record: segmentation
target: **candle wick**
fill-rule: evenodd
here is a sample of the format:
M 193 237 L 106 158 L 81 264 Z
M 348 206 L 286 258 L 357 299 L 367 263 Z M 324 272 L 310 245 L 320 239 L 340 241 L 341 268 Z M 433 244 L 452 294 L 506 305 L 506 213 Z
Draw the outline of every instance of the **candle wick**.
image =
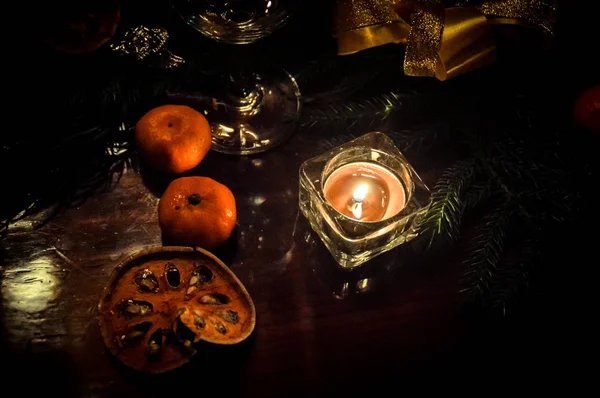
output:
M 360 202 L 356 202 L 358 203 L 354 203 L 352 207 L 352 212 L 355 217 L 355 218 L 360 219 L 362 215 L 362 203 Z
M 362 216 L 362 203 L 365 199 L 368 191 L 368 184 L 360 184 L 354 191 L 352 196 L 353 202 L 352 209 L 352 213 L 356 219 L 360 219 Z

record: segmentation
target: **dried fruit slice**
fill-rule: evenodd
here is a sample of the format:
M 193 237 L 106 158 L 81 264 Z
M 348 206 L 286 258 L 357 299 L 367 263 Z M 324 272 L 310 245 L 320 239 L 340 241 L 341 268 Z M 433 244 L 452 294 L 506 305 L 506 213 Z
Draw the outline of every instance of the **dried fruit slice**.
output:
M 234 274 L 216 257 L 203 249 L 187 247 L 161 247 L 140 252 L 127 258 L 114 270 L 99 302 L 99 322 L 105 345 L 118 360 L 131 368 L 150 373 L 160 373 L 172 370 L 188 362 L 196 354 L 195 343 L 202 341 L 218 344 L 236 344 L 247 338 L 254 330 L 256 317 L 254 305 L 246 289 Z

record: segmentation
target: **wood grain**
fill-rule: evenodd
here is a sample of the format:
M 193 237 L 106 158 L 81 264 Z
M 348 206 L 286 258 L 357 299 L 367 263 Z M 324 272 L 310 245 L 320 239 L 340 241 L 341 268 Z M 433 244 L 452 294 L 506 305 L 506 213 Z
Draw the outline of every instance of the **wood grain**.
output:
M 417 369 L 423 359 L 444 358 L 461 339 L 463 326 L 458 317 L 458 268 L 449 263 L 433 271 L 403 248 L 381 256 L 356 272 L 341 271 L 298 210 L 298 169 L 303 160 L 320 153 L 324 144 L 310 146 L 305 136 L 298 135 L 276 151 L 254 158 L 229 157 L 211 152 L 193 174 L 209 176 L 229 186 L 237 199 L 238 223 L 231 241 L 215 253 L 229 266 L 247 288 L 256 306 L 257 324 L 253 337 L 238 346 L 220 350 L 210 349 L 186 368 L 161 378 L 149 378 L 129 372 L 110 359 L 105 351 L 95 317 L 101 291 L 114 267 L 127 256 L 162 244 L 157 218 L 158 195 L 167 181 L 155 182 L 153 177 L 128 169 L 113 190 L 97 194 L 79 206 L 67 209 L 38 229 L 35 217 L 16 223 L 2 242 L 2 277 L 1 303 L 4 347 L 16 362 L 15 369 L 41 370 L 54 390 L 70 396 L 146 396 L 150 390 L 155 394 L 193 390 L 197 372 L 216 381 L 206 388 L 227 388 L 247 396 L 275 396 L 289 392 L 337 391 L 348 383 L 348 374 L 374 378 L 394 368 Z M 24 386 L 35 390 L 38 385 Z

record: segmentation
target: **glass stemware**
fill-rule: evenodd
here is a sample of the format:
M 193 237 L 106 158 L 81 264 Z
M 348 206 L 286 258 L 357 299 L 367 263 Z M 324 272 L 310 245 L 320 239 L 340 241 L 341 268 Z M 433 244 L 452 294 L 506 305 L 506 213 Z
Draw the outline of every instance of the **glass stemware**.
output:
M 224 78 L 214 84 L 210 105 L 203 110 L 211 124 L 213 145 L 212 149 L 218 152 L 239 155 L 248 155 L 263 152 L 279 145 L 292 135 L 300 110 L 300 91 L 294 77 L 283 69 L 275 67 L 248 70 L 243 66 L 243 62 L 236 63 L 232 62 Z M 248 45 L 268 36 L 287 23 L 300 1 L 296 0 L 171 0 L 172 7 L 186 23 L 205 36 L 218 42 L 230 45 Z

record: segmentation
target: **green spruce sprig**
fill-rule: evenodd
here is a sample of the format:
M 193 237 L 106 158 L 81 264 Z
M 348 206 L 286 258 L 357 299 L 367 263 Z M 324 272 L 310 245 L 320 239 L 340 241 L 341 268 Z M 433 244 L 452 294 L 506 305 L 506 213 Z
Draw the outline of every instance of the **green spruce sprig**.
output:
M 473 301 L 482 301 L 487 299 L 491 290 L 493 281 L 497 278 L 498 271 L 505 248 L 505 240 L 510 224 L 513 208 L 506 198 L 502 198 L 501 202 L 485 215 L 477 229 L 476 235 L 470 239 L 469 246 L 466 259 L 464 263 L 466 270 L 464 274 L 462 293 L 466 293 L 467 299 Z
M 460 236 L 460 225 L 462 221 L 464 211 L 463 198 L 472 181 L 474 176 L 477 172 L 479 165 L 477 161 L 471 160 L 461 160 L 445 170 L 432 191 L 431 203 L 426 212 L 420 220 L 418 228 L 421 235 L 429 239 L 429 246 L 433 243 L 435 239 L 441 237 L 445 239 L 449 242 L 455 242 Z
M 508 316 L 517 310 L 519 306 L 520 300 L 524 293 L 533 291 L 531 285 L 536 280 L 535 276 L 543 257 L 540 252 L 539 247 L 541 242 L 534 238 L 530 238 L 523 241 L 517 249 L 512 253 L 506 255 L 507 259 L 500 264 L 488 286 L 487 306 L 483 308 L 489 308 L 491 313 L 504 317 Z
M 310 109 L 306 109 L 301 120 L 301 126 L 305 128 L 312 128 L 320 124 L 337 125 L 341 122 L 345 123 L 348 127 L 352 127 L 359 123 L 366 121 L 368 126 L 387 119 L 395 112 L 401 109 L 405 103 L 414 96 L 410 95 L 390 92 L 378 95 L 364 100 L 342 104 L 334 104 L 324 107 L 317 107 Z
M 467 188 L 462 203 L 464 213 L 465 212 L 471 211 L 487 201 L 497 190 L 494 180 L 488 175 L 481 173 L 480 174 L 479 178 L 475 179 Z

